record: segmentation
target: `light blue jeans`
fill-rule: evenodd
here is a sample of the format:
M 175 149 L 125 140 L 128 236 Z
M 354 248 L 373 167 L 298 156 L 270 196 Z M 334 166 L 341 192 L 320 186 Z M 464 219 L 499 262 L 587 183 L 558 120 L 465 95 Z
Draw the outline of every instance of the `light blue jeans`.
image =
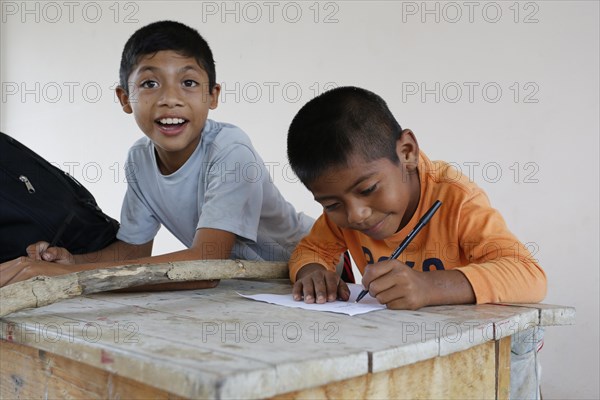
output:
M 540 388 L 541 368 L 538 357 L 538 352 L 543 345 L 543 340 L 544 328 L 537 326 L 515 334 L 511 338 L 510 398 L 514 400 L 519 399 L 540 399 Z

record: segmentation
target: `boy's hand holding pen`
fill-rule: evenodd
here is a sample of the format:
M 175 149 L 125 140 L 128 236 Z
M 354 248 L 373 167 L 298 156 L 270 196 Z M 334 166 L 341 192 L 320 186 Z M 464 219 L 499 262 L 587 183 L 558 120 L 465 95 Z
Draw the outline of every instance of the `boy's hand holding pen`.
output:
M 389 260 L 394 260 L 405 250 L 414 238 L 429 221 L 442 204 L 438 199 L 427 212 L 426 212 L 413 229 L 390 256 Z M 377 265 L 377 278 L 383 275 L 385 275 L 391 272 L 391 266 L 387 268 Z M 369 293 L 369 289 L 363 289 L 355 301 L 357 304 L 365 295 Z M 367 279 L 367 283 L 365 286 L 369 287 L 372 280 L 368 273 L 372 271 L 368 271 L 363 278 L 363 282 Z M 393 285 L 393 281 L 391 279 L 386 283 L 390 286 Z M 387 305 L 387 301 L 379 301 L 383 303 Z M 415 273 L 411 268 L 409 273 Z M 373 270 L 373 266 L 370 266 L 371 270 Z M 383 264 L 382 262 L 377 264 Z

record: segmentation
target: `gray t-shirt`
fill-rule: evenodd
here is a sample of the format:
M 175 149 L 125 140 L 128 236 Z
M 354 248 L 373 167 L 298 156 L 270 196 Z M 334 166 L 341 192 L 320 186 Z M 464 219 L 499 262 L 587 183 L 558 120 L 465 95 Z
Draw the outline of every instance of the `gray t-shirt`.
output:
M 249 138 L 242 130 L 233 125 L 207 120 L 199 145 L 191 156 L 181 168 L 171 175 L 162 175 L 158 169 L 153 143 L 146 137 L 139 139 L 129 151 L 126 167 L 128 186 L 121 212 L 121 226 L 117 236 L 122 241 L 133 244 L 143 244 L 153 239 L 162 224 L 187 247 L 191 247 L 197 228 L 215 228 L 236 234 L 236 242 L 231 254 L 232 258 L 251 260 L 287 261 L 299 240 L 310 231 L 314 220 L 303 213 L 298 213 L 291 204 L 286 201 L 274 184 L 261 158 L 253 147 Z

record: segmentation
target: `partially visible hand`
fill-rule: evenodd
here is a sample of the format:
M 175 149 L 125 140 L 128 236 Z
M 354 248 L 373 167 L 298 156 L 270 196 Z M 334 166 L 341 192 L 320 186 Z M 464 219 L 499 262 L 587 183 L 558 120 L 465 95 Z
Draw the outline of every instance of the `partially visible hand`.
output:
M 322 304 L 326 302 L 331 302 L 337 300 L 347 301 L 350 295 L 350 291 L 346 283 L 333 271 L 327 270 L 323 266 L 316 264 L 310 264 L 305 266 L 298 272 L 297 279 L 293 287 L 293 296 L 294 300 L 299 301 L 304 300 L 304 302 L 309 304 L 314 303 Z
M 29 279 L 30 278 L 41 275 L 48 276 L 60 275 L 72 272 L 68 266 L 55 263 L 50 263 L 42 261 L 38 261 L 28 257 L 19 257 L 19 258 L 5 262 L 0 265 L 0 287 L 13 283 Z
M 397 260 L 387 260 L 374 264 L 368 265 L 365 270 L 362 281 L 365 288 L 369 288 L 369 293 L 378 300 L 381 304 L 385 304 L 389 309 L 406 309 L 415 310 L 430 305 L 430 286 L 427 280 L 427 273 L 416 271 L 409 267 L 405 264 Z
M 74 260 L 72 255 L 67 249 L 60 247 L 49 247 L 49 243 L 44 241 L 40 241 L 27 247 L 26 251 L 29 257 L 35 260 L 45 261 L 50 262 L 67 265 L 69 264 L 73 264 Z

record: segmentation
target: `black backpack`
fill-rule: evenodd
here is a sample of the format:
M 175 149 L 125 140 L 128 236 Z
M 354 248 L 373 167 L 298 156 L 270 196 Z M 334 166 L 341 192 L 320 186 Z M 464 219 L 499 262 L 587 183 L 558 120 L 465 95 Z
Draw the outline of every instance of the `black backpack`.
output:
M 0 132 L 0 263 L 26 254 L 26 247 L 38 241 L 56 242 L 57 246 L 66 248 L 73 254 L 82 254 L 102 249 L 115 241 L 119 223 L 102 212 L 91 193 L 67 173 L 54 166 L 34 152 L 10 136 Z

